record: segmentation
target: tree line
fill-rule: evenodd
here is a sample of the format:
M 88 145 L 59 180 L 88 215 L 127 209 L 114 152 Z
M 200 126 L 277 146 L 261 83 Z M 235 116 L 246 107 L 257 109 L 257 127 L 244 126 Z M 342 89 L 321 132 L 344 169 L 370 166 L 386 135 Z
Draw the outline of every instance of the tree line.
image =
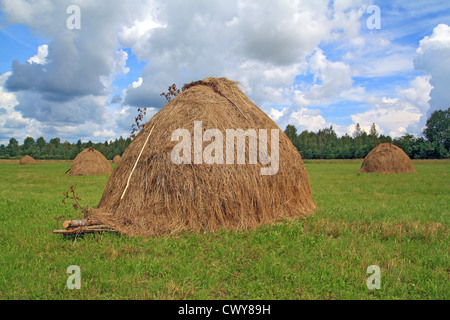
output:
M 423 133 L 426 137 L 415 137 L 409 134 L 393 139 L 389 136 L 379 135 L 373 123 L 370 130 L 367 134 L 358 123 L 351 137 L 347 134 L 341 137 L 337 136 L 332 126 L 315 132 L 304 131 L 298 134 L 296 129 L 292 124 L 286 127 L 285 133 L 293 143 L 304 159 L 346 159 L 365 158 L 368 153 L 380 143 L 392 143 L 404 150 L 407 155 L 412 159 L 445 159 L 450 158 L 450 107 L 446 110 L 440 110 L 433 112 L 427 122 Z
M 28 155 L 36 159 L 49 160 L 47 159 L 58 160 L 72 160 L 82 151 L 87 148 L 91 147 L 102 153 L 106 158 L 111 160 L 117 155 L 122 155 L 131 142 L 131 138 L 125 139 L 121 137 L 111 142 L 106 141 L 103 143 L 94 143 L 90 141 L 83 143 L 79 140 L 75 144 L 65 141 L 63 144 L 59 138 L 54 138 L 47 143 L 43 137 L 41 137 L 36 140 L 31 137 L 27 137 L 21 146 L 15 138 L 10 138 L 8 145 L 0 145 L 0 159 L 20 159 L 23 155 Z
M 284 131 L 301 154 L 304 159 L 348 159 L 363 158 L 377 145 L 381 143 L 392 143 L 403 149 L 411 159 L 443 159 L 450 158 L 450 107 L 446 110 L 440 110 L 433 112 L 427 122 L 423 133 L 426 137 L 415 137 L 409 134 L 393 139 L 389 136 L 378 134 L 375 123 L 367 134 L 358 123 L 351 137 L 347 134 L 338 138 L 332 126 L 322 129 L 317 132 L 304 131 L 298 134 L 295 126 L 289 124 Z M 99 151 L 108 159 L 112 159 L 117 155 L 122 155 L 131 142 L 131 137 L 125 139 L 121 137 L 112 142 L 96 143 L 91 142 L 83 143 L 79 139 L 76 145 L 66 141 L 62 144 L 60 138 L 55 138 L 47 142 L 42 136 L 36 140 L 31 137 L 27 137 L 21 146 L 15 138 L 10 139 L 8 145 L 0 145 L 0 159 L 19 159 L 25 155 L 29 155 L 36 159 L 72 160 L 85 148 L 91 147 Z

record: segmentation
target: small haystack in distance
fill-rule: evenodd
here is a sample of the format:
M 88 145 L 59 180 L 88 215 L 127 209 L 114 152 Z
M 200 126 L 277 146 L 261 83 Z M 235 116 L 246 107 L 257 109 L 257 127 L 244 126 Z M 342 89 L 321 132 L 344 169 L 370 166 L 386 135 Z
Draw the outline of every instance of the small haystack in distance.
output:
M 19 162 L 20 165 L 36 165 L 37 163 L 37 161 L 33 158 L 30 156 L 26 155 L 24 156 L 23 156 Z
M 113 164 L 117 164 L 121 161 L 121 157 L 118 155 L 117 155 L 113 158 L 112 162 Z
M 219 230 L 245 230 L 289 218 L 301 218 L 313 213 L 316 208 L 312 196 L 307 173 L 300 154 L 283 131 L 238 88 L 238 83 L 224 78 L 208 78 L 191 84 L 175 98 L 165 105 L 144 127 L 122 155 L 122 160 L 114 170 L 107 184 L 98 208 L 89 212 L 90 218 L 129 236 L 147 235 L 152 236 L 173 234 L 181 231 L 200 232 L 213 232 Z M 202 132 L 221 132 L 225 144 L 227 130 L 254 130 L 261 133 L 261 129 L 267 130 L 267 141 L 256 136 L 259 146 L 264 146 L 271 158 L 271 130 L 279 133 L 279 152 L 279 171 L 273 175 L 262 175 L 261 170 L 271 166 L 249 161 L 250 138 L 245 139 L 245 163 L 239 164 L 236 157 L 237 139 L 233 139 L 235 156 L 232 164 L 216 162 L 208 164 L 204 162 L 195 163 L 195 136 L 194 123 L 202 122 Z M 183 138 L 172 142 L 172 136 L 178 128 L 189 133 L 192 141 L 187 143 L 191 151 L 179 153 L 192 159 L 191 164 L 175 164 L 171 155 Z M 203 154 L 218 138 L 203 139 Z M 214 152 L 216 156 L 221 153 L 219 148 Z M 223 154 L 225 158 L 226 150 L 224 145 Z
M 111 174 L 112 168 L 110 164 L 106 158 L 98 151 L 92 148 L 87 148 L 77 155 L 77 157 L 73 160 L 69 174 L 70 176 L 85 175 L 98 175 Z
M 384 143 L 380 144 L 369 153 L 364 160 L 360 169 L 358 172 L 367 173 L 396 174 L 407 173 L 416 173 L 411 160 L 405 152 L 400 148 L 390 143 Z

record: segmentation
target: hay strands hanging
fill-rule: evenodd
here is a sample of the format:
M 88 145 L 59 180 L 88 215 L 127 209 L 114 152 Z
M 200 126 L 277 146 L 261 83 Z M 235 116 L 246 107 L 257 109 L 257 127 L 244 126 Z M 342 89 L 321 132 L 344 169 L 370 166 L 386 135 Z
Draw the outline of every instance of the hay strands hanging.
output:
M 78 219 L 76 220 L 72 220 L 64 221 L 62 226 L 65 229 L 61 230 L 53 230 L 53 234 L 61 234 L 65 236 L 73 235 L 77 235 L 89 233 L 104 232 L 117 232 L 117 231 L 105 225 L 103 225 L 90 219 Z

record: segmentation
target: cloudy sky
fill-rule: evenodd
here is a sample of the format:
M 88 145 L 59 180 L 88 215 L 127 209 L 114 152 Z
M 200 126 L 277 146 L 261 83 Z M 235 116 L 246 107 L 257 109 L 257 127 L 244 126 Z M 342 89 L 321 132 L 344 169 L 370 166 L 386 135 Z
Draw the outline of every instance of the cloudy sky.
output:
M 450 107 L 450 1 L 306 0 L 154 0 L 0 0 L 0 144 L 7 144 L 11 136 L 22 142 L 28 136 L 50 139 L 56 137 L 73 142 L 78 140 L 99 142 L 120 137 L 128 137 L 139 107 L 150 107 L 150 118 L 166 101 L 159 95 L 174 83 L 178 86 L 210 76 L 224 77 L 242 82 L 244 92 L 284 130 L 287 124 L 294 124 L 299 131 L 320 129 L 332 125 L 338 134 L 352 133 L 357 122 L 367 130 L 375 122 L 378 132 L 395 137 L 410 133 L 420 135 L 430 112 Z

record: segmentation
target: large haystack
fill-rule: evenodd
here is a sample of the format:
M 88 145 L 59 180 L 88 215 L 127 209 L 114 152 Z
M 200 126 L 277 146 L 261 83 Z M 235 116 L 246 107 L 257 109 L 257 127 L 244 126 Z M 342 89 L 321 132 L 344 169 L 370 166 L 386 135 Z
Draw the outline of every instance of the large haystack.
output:
M 113 164 L 117 164 L 121 161 L 121 157 L 118 155 L 117 155 L 113 158 L 112 162 Z
M 77 155 L 77 157 L 73 160 L 69 174 L 70 176 L 87 175 L 98 175 L 111 174 L 112 168 L 110 164 L 106 158 L 98 151 L 92 148 L 87 148 Z
M 384 143 L 380 144 L 369 153 L 364 160 L 362 166 L 358 172 L 367 173 L 398 174 L 403 173 L 416 173 L 411 160 L 405 152 L 400 148 L 390 143 Z
M 122 155 L 122 160 L 111 175 L 98 208 L 90 211 L 91 218 L 129 235 L 165 235 L 185 230 L 197 232 L 211 232 L 221 229 L 232 230 L 253 228 L 262 224 L 279 221 L 285 218 L 299 218 L 313 213 L 316 207 L 313 201 L 308 178 L 301 156 L 289 139 L 270 118 L 248 99 L 235 82 L 222 78 L 208 78 L 199 84 L 190 87 L 164 106 L 145 126 Z M 249 164 L 249 139 L 246 139 L 245 164 L 238 164 L 236 158 L 233 164 L 194 164 L 194 121 L 202 121 L 203 134 L 206 129 L 218 129 L 222 133 L 225 146 L 226 129 L 244 129 L 267 130 L 268 141 L 265 145 L 271 157 L 271 128 L 279 133 L 279 171 L 274 175 L 261 175 L 260 168 L 267 168 L 271 165 Z M 172 151 L 183 139 L 172 141 L 172 133 L 178 129 L 187 129 L 192 137 L 190 159 L 193 164 L 175 164 L 172 160 Z M 212 143 L 203 141 L 203 150 Z M 223 150 L 224 159 L 226 152 L 224 145 Z
M 20 165 L 36 165 L 37 163 L 35 159 L 30 156 L 26 155 L 24 156 L 23 156 L 19 162 Z

